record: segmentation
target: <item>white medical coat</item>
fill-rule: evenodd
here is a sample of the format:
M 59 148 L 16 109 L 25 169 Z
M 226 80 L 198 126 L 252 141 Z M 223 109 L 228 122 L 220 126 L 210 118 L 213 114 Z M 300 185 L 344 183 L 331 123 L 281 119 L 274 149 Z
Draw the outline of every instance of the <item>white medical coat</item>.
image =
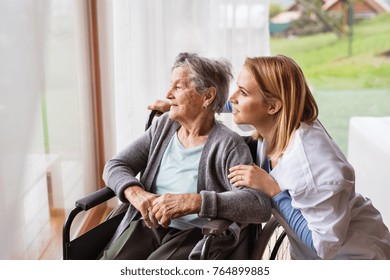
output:
M 316 121 L 312 126 L 302 123 L 295 133 L 289 145 L 276 166 L 270 173 L 283 191 L 287 189 L 292 199 L 292 207 L 299 209 L 308 223 L 308 227 L 312 232 L 313 242 L 317 255 L 307 248 L 298 238 L 280 215 L 274 210 L 274 216 L 287 231 L 290 241 L 290 252 L 293 259 L 390 259 L 390 235 L 388 229 L 384 224 L 380 213 L 374 207 L 370 200 L 355 192 L 355 177 L 353 168 L 335 143 L 328 135 L 320 123 Z M 259 161 L 260 165 L 266 158 L 266 143 L 259 140 Z

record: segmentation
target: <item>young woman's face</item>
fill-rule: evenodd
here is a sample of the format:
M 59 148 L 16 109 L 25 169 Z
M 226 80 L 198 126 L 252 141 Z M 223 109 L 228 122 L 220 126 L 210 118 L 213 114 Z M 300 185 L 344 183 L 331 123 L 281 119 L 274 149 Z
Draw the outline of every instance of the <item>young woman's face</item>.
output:
M 239 75 L 236 83 L 238 87 L 236 91 L 230 96 L 229 100 L 232 102 L 234 121 L 237 124 L 250 124 L 256 127 L 264 123 L 270 119 L 270 115 L 268 113 L 268 107 L 263 98 L 259 90 L 259 88 L 253 76 L 249 70 L 244 66 Z
M 178 67 L 173 70 L 171 76 L 171 87 L 166 96 L 171 101 L 171 105 L 169 113 L 171 119 L 181 122 L 190 121 L 197 117 L 202 109 L 203 103 L 203 97 L 195 89 L 190 83 L 190 76 L 187 68 Z

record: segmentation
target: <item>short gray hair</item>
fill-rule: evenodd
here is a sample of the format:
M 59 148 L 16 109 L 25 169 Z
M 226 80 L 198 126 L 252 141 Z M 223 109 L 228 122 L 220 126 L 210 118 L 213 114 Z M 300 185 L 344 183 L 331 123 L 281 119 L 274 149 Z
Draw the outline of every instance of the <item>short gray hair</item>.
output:
M 230 83 L 233 77 L 231 70 L 231 63 L 227 60 L 223 58 L 217 59 L 211 59 L 200 56 L 194 53 L 180 53 L 176 58 L 172 70 L 178 67 L 186 68 L 189 70 L 192 84 L 199 93 L 202 94 L 208 91 L 213 86 L 216 90 L 216 96 L 212 107 L 215 112 L 221 113 L 225 104 L 228 100 Z

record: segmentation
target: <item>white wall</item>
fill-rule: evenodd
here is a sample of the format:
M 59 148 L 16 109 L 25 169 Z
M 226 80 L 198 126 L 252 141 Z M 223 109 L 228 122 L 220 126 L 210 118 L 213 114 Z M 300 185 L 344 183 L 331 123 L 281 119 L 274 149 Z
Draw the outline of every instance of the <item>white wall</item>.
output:
M 371 199 L 374 205 L 381 213 L 386 225 L 390 228 L 390 203 L 389 205 L 390 192 L 390 117 L 353 117 L 350 121 L 348 151 L 348 159 L 355 169 L 356 175 L 356 192 L 361 193 L 362 195 Z

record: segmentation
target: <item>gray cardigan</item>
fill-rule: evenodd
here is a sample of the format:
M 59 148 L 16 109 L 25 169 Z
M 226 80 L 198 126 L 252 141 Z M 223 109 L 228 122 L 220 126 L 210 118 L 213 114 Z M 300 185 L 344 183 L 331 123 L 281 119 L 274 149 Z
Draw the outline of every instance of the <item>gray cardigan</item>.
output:
M 235 239 L 239 238 L 239 232 L 247 223 L 260 223 L 265 222 L 271 217 L 271 205 L 270 200 L 263 192 L 246 187 L 236 188 L 230 184 L 228 177 L 230 167 L 241 164 L 252 164 L 252 157 L 248 147 L 243 138 L 225 126 L 216 122 L 203 148 L 200 160 L 197 187 L 202 199 L 201 211 L 198 216 L 206 218 L 223 218 L 236 222 Z M 137 185 L 150 192 L 155 192 L 156 187 L 155 181 L 163 155 L 171 139 L 180 126 L 178 122 L 171 120 L 168 114 L 164 114 L 154 122 L 150 128 L 140 137 L 113 158 L 106 163 L 103 175 L 104 180 L 122 202 L 129 203 L 124 194 L 124 190 L 131 185 Z M 131 204 L 113 239 L 117 238 L 126 228 L 138 212 Z M 142 171 L 140 181 L 135 177 Z

